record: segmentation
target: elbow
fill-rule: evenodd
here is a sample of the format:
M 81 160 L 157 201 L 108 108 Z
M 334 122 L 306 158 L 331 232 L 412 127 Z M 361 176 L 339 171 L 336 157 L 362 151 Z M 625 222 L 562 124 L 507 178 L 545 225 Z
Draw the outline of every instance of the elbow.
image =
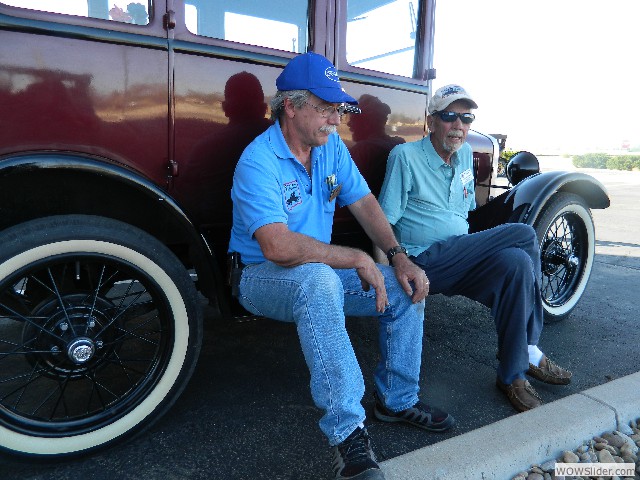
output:
M 284 267 L 290 267 L 296 265 L 292 260 L 290 252 L 287 252 L 286 249 L 279 246 L 262 246 L 262 252 L 266 260 L 271 262 L 279 266 Z
M 264 257 L 268 261 L 278 264 L 280 264 L 281 255 L 277 248 L 273 248 L 272 246 L 268 245 L 261 245 L 261 249 Z

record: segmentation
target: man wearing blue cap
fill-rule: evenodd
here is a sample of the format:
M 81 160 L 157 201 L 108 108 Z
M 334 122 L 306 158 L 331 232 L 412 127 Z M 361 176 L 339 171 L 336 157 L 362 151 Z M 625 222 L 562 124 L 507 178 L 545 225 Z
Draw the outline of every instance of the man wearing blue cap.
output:
M 291 60 L 276 81 L 277 91 L 271 103 L 273 125 L 251 143 L 242 154 L 235 171 L 232 191 L 233 221 L 229 251 L 241 254 L 241 273 L 237 288 L 239 302 L 251 313 L 296 324 L 301 345 L 311 376 L 311 393 L 315 403 L 324 413 L 319 423 L 333 450 L 333 467 L 336 479 L 384 479 L 371 450 L 362 403 L 364 380 L 345 327 L 345 315 L 378 317 L 380 357 L 375 373 L 376 416 L 384 421 L 405 422 L 430 431 L 444 431 L 454 424 L 453 418 L 445 412 L 421 403 L 418 398 L 426 282 L 424 272 L 413 264 L 399 245 L 380 207 L 351 158 L 345 145 L 336 132 L 342 116 L 357 101 L 342 90 L 335 66 L 320 54 L 306 53 Z M 337 205 L 347 207 L 376 245 L 388 254 L 393 268 L 377 265 L 365 251 L 330 244 L 334 212 Z

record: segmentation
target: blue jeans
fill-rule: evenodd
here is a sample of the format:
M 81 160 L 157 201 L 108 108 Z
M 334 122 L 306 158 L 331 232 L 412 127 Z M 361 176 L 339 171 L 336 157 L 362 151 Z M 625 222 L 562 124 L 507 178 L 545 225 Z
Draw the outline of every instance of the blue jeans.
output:
M 255 314 L 282 321 L 295 323 L 305 359 L 311 374 L 310 384 L 312 397 L 315 403 L 325 413 L 318 424 L 332 446 L 342 442 L 366 417 L 361 402 L 365 390 L 362 374 L 345 327 L 345 316 L 369 316 L 378 318 L 380 359 L 375 371 L 375 387 L 387 406 L 395 412 L 414 406 L 418 398 L 425 302 L 414 304 L 398 283 L 392 268 L 380 265 L 388 295 L 389 305 L 382 314 L 376 311 L 374 290 L 364 291 L 355 269 L 334 269 L 322 263 L 310 263 L 290 268 L 281 267 L 271 262 L 245 266 L 241 277 L 239 300 L 243 307 Z
M 412 260 L 425 271 L 430 281 L 430 294 L 440 293 L 448 296 L 462 295 L 477 301 L 490 308 L 494 319 L 498 336 L 499 365 L 497 375 L 505 383 L 510 385 L 515 378 L 524 378 L 529 366 L 528 345 L 537 345 L 543 328 L 543 309 L 540 289 L 541 261 L 537 238 L 534 229 L 527 225 L 516 223 L 501 225 L 491 229 L 471 234 L 461 235 L 435 244 Z

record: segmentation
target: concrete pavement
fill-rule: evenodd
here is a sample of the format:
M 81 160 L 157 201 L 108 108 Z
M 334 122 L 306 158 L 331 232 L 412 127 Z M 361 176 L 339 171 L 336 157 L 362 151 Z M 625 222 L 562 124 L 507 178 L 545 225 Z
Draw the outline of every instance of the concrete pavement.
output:
M 565 450 L 574 450 L 587 440 L 608 431 L 625 430 L 630 422 L 640 417 L 640 371 L 627 376 L 544 405 L 536 409 L 509 417 L 492 424 L 382 462 L 381 466 L 388 480 L 507 480 L 534 464 L 540 464 L 558 457 Z

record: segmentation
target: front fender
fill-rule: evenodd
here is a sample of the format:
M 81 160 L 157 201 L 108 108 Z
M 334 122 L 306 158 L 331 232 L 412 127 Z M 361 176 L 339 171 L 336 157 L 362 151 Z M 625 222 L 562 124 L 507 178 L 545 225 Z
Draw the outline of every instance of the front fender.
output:
M 609 196 L 603 184 L 589 175 L 579 172 L 552 171 L 536 174 L 528 177 L 506 192 L 469 214 L 470 231 L 474 232 L 484 230 L 505 223 L 522 223 L 533 225 L 550 197 L 557 192 L 567 192 L 576 194 L 583 198 L 591 209 L 606 209 L 610 204 Z

